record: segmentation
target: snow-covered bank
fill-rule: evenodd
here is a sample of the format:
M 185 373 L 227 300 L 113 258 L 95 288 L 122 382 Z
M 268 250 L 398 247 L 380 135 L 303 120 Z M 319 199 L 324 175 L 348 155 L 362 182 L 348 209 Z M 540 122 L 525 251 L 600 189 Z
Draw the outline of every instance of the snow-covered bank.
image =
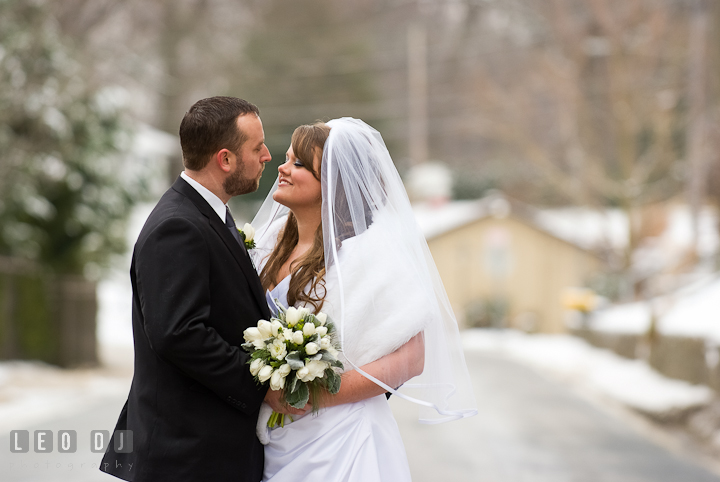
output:
M 583 388 L 655 417 L 661 417 L 708 404 L 713 399 L 713 391 L 706 387 L 694 385 L 665 377 L 655 371 L 644 361 L 625 359 L 609 351 L 593 347 L 582 340 L 568 335 L 528 335 L 521 332 L 474 329 L 463 331 L 464 350 L 469 351 L 485 351 L 510 357 L 569 383 Z
M 655 298 L 649 301 L 615 305 L 596 312 L 591 316 L 590 327 L 594 330 L 621 333 L 631 333 L 638 334 L 647 332 L 653 313 L 657 320 L 657 329 L 661 334 L 704 338 L 715 344 L 720 344 L 720 275 L 714 273 L 671 294 Z

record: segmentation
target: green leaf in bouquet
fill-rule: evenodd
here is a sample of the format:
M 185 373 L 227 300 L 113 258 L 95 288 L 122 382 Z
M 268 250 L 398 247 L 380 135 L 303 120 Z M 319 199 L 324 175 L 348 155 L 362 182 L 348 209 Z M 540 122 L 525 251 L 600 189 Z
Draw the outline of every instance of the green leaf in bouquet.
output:
M 312 314 L 310 319 L 315 326 L 316 328 L 320 326 L 321 326 L 320 320 L 318 320 L 316 316 L 313 314 Z
M 317 361 L 322 359 L 323 356 L 321 352 L 319 352 L 316 354 L 308 357 L 307 360 L 313 361 Z
M 332 355 L 329 351 L 325 350 L 321 350 L 318 354 L 321 355 L 321 360 L 324 361 L 331 363 L 337 361 L 337 358 Z
M 327 350 L 323 350 L 318 353 L 322 354 L 322 356 L 321 360 L 330 363 L 331 367 L 336 367 L 342 369 L 344 369 L 344 365 L 335 357 L 329 352 Z
M 338 393 L 341 383 L 341 376 L 335 372 L 332 368 L 327 368 L 325 371 L 326 387 L 329 393 L 334 395 Z
M 270 358 L 270 354 L 269 350 L 265 349 L 255 350 L 251 355 L 251 358 L 254 359 L 259 358 L 266 359 Z
M 286 397 L 286 402 L 294 408 L 302 409 L 307 403 L 309 399 L 309 390 L 307 384 L 301 382 L 297 384 L 296 390 L 290 393 Z
M 297 377 L 295 372 L 291 372 L 288 376 L 288 379 L 286 379 L 286 394 L 292 393 L 292 392 L 296 391 L 298 383 L 300 382 L 298 378 Z
M 304 362 L 301 358 L 300 351 L 293 351 L 286 355 L 285 359 L 290 366 L 291 370 L 298 370 L 304 367 Z

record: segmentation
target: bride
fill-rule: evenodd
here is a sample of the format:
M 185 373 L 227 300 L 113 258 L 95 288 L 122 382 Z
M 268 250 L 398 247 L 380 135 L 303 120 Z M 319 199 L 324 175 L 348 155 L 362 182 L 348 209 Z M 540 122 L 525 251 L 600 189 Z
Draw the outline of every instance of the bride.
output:
M 252 223 L 257 231 L 252 254 L 271 308 L 278 302 L 285 306 L 304 306 L 314 312 L 325 311 L 337 325 L 344 369 L 340 390 L 336 395 L 324 394 L 319 413 L 301 415 L 283 427 L 268 429 L 267 421 L 272 409 L 264 404 L 258 423 L 258 436 L 265 445 L 264 479 L 275 482 L 308 480 L 347 481 L 410 481 L 410 473 L 401 437 L 386 398 L 386 391 L 417 406 L 421 423 L 436 423 L 475 415 L 475 404 L 459 339 L 457 325 L 430 253 L 417 227 L 404 187 L 379 132 L 358 119 L 343 118 L 296 128 L 284 164 L 280 165 L 278 180 Z M 288 407 L 284 412 L 298 414 Z

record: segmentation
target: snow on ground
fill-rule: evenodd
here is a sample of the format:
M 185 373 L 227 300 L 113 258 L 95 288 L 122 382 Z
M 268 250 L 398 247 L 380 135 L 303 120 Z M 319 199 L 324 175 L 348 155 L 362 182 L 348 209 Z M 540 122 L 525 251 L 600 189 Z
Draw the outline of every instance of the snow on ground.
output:
M 658 319 L 658 331 L 662 334 L 705 338 L 716 344 L 720 344 L 720 275 L 714 274 L 696 282 L 674 293 L 645 302 L 639 302 L 616 305 L 595 312 L 591 319 L 591 327 L 595 330 L 624 333 L 643 333 L 648 330 L 653 310 Z
M 666 414 L 709 403 L 714 394 L 709 388 L 667 378 L 654 371 L 645 361 L 625 359 L 607 350 L 595 348 L 578 338 L 567 335 L 529 335 L 516 331 L 472 329 L 461 333 L 465 351 L 482 351 L 507 356 L 558 378 L 567 383 L 579 386 L 643 412 L 656 415 Z

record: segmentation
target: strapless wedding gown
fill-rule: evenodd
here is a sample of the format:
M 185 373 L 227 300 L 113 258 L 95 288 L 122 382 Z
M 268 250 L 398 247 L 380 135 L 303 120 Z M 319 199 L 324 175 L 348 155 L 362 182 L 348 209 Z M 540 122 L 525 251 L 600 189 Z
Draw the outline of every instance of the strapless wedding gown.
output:
M 363 401 L 322 409 L 316 415 L 310 412 L 284 427 L 267 429 L 269 442 L 265 447 L 265 461 L 263 481 L 282 482 L 402 482 L 411 480 L 407 458 L 398 427 L 385 396 L 381 395 Z M 268 295 L 269 301 L 276 299 L 287 307 L 288 276 Z

